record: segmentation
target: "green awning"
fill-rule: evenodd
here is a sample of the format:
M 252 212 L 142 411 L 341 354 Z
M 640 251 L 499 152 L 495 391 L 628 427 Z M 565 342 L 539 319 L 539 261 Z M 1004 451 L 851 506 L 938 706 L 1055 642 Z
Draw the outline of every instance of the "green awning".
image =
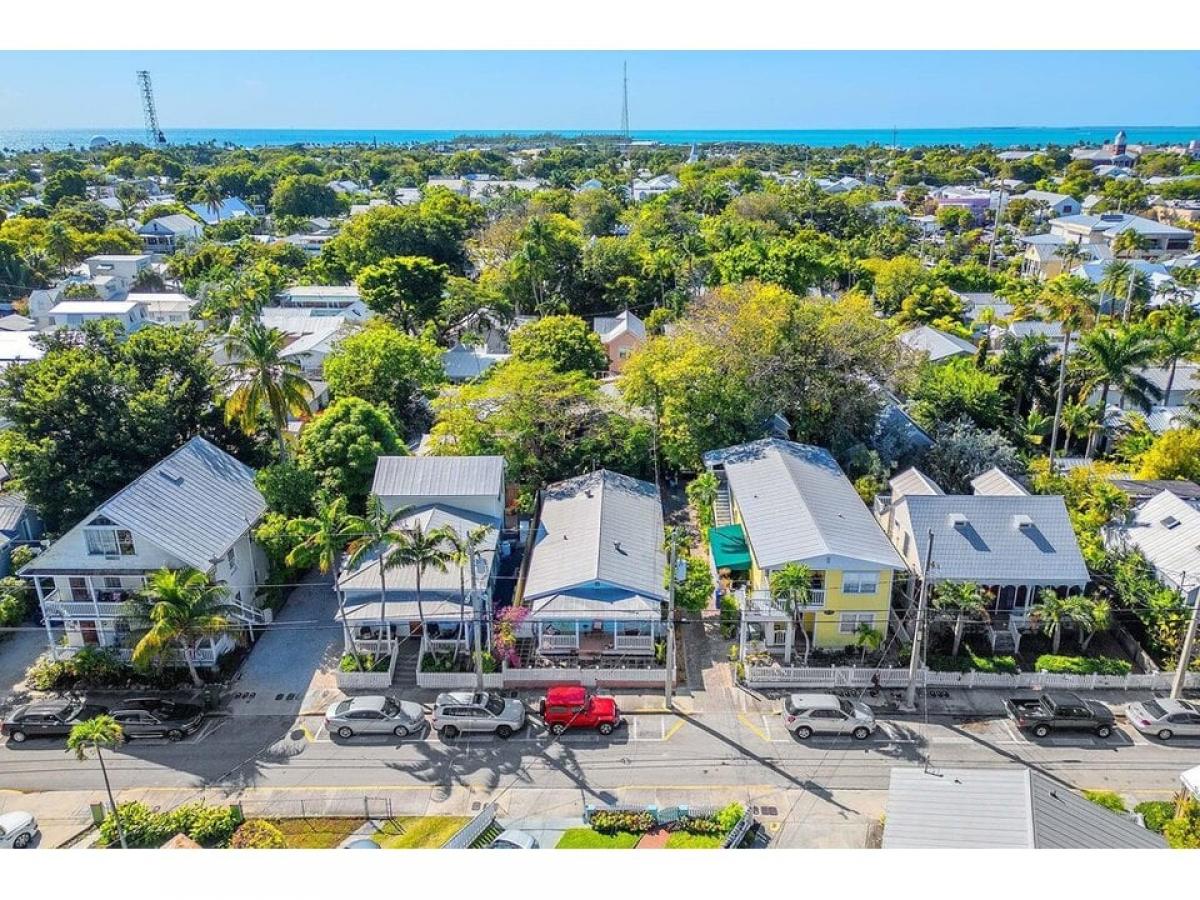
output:
M 715 567 L 719 570 L 745 571 L 751 569 L 751 557 L 742 526 L 737 524 L 731 524 L 710 529 L 709 534 L 710 549 Z

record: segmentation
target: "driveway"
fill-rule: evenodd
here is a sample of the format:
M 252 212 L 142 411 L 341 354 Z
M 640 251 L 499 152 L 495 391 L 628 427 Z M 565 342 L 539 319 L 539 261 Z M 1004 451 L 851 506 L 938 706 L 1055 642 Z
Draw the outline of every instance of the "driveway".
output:
M 21 630 L 10 633 L 0 640 L 0 711 L 18 704 L 26 690 L 24 686 L 25 673 L 41 654 L 47 651 L 47 637 L 44 630 L 35 626 L 32 622 L 26 622 Z
M 342 630 L 337 618 L 337 605 L 331 579 L 314 571 L 303 577 L 304 585 L 294 590 L 281 611 L 253 648 L 231 686 L 230 712 L 234 715 L 299 715 L 302 711 L 319 710 L 336 694 L 335 674 L 342 650 Z

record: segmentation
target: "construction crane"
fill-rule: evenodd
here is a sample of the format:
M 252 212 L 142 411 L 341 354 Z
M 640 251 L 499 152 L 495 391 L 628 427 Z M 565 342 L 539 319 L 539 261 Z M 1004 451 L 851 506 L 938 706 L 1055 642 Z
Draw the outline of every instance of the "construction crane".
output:
M 163 145 L 167 143 L 166 137 L 160 128 L 158 122 L 150 75 L 148 70 L 138 70 L 137 75 L 140 88 L 146 130 L 148 142 L 152 145 Z

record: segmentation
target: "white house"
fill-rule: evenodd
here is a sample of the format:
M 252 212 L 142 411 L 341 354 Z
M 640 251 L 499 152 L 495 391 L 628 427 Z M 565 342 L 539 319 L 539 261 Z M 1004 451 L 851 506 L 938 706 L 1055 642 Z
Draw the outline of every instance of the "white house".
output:
M 922 325 L 901 333 L 896 339 L 902 346 L 911 352 L 924 355 L 932 362 L 940 362 L 964 355 L 973 355 L 977 349 L 970 341 L 928 325 Z
M 132 333 L 142 326 L 148 321 L 144 304 L 137 301 L 126 300 L 118 301 L 96 300 L 64 300 L 55 305 L 48 313 L 52 327 L 78 330 L 87 322 L 108 320 L 117 322 L 126 334 Z
M 1050 235 L 1085 245 L 1102 245 L 1110 249 L 1118 236 L 1127 231 L 1136 232 L 1145 243 L 1145 247 L 1134 255 L 1151 259 L 1169 255 L 1186 253 L 1191 247 L 1194 234 L 1189 230 L 1131 214 L 1113 212 L 1096 215 L 1081 214 L 1053 219 L 1049 222 Z
M 1141 552 L 1154 569 L 1158 580 L 1165 586 L 1182 591 L 1188 605 L 1194 605 L 1200 592 L 1200 510 L 1168 489 L 1164 490 L 1133 510 L 1128 521 L 1108 529 L 1105 534 L 1106 544 L 1115 549 L 1135 549 Z
M 634 181 L 632 185 L 632 196 L 635 203 L 657 197 L 679 187 L 681 182 L 674 176 L 669 174 L 665 174 L 646 179 L 639 179 Z
M 296 285 L 288 288 L 280 293 L 277 298 L 280 306 L 300 308 L 311 310 L 313 315 L 340 315 L 349 319 L 361 321 L 369 317 L 371 313 L 361 299 L 356 285 Z
M 130 293 L 126 300 L 139 303 L 144 307 L 146 320 L 158 324 L 182 324 L 193 320 L 192 312 L 200 301 L 180 293 Z
M 184 242 L 198 240 L 202 237 L 204 225 L 188 216 L 181 214 L 172 214 L 152 219 L 137 230 L 146 250 L 151 253 L 172 254 L 178 246 Z
M 1069 195 L 1049 191 L 1031 190 L 1011 198 L 1015 200 L 1024 200 L 1039 203 L 1044 205 L 1049 216 L 1055 217 L 1072 216 L 1081 212 L 1081 206 L 1079 201 Z
M 450 528 L 463 540 L 479 529 L 486 529 L 472 561 L 461 573 L 453 564 L 443 572 L 429 567 L 421 575 L 421 604 L 417 603 L 417 574 L 411 567 L 387 568 L 382 574 L 378 548 L 356 566 L 343 569 L 336 584 L 351 637 L 360 650 L 391 652 L 394 640 L 420 632 L 422 615 L 427 626 L 421 638 L 427 650 L 453 646 L 459 640 L 469 644 L 472 630 L 460 631 L 460 623 L 471 623 L 476 616 L 486 616 L 488 621 L 505 505 L 505 462 L 500 456 L 454 457 L 379 457 L 371 491 L 389 512 L 409 510 L 396 524 L 396 530 Z
M 131 618 L 130 597 L 142 588 L 151 574 L 160 569 L 196 568 L 227 589 L 228 617 L 247 629 L 269 621 L 269 613 L 260 608 L 256 590 L 267 574 L 266 558 L 252 540 L 252 531 L 267 507 L 254 482 L 254 471 L 204 439 L 196 436 L 100 505 L 18 573 L 33 583 L 40 603 L 53 656 L 69 656 L 85 646 L 107 647 L 127 659 L 135 642 L 138 623 Z M 235 643 L 229 636 L 201 639 L 193 651 L 197 665 L 211 665 Z
M 306 373 L 319 375 L 323 370 L 323 363 L 339 341 L 358 328 L 358 323 L 333 310 L 317 309 L 302 307 L 266 307 L 261 310 L 259 318 L 264 326 L 280 330 L 289 336 L 289 341 L 280 354 L 284 357 L 295 359 Z
M 205 225 L 214 225 L 226 220 L 253 216 L 253 210 L 239 197 L 229 197 L 221 200 L 220 204 L 214 208 L 205 203 L 190 204 L 187 208 L 204 221 Z
M 139 274 L 151 266 L 152 258 L 149 254 L 124 255 L 106 254 L 90 257 L 84 261 L 90 278 L 94 280 L 106 277 L 119 279 L 125 293 L 132 287 Z
M 0 371 L 10 365 L 39 359 L 44 356 L 44 350 L 35 345 L 32 338 L 36 337 L 36 332 L 28 331 L 0 331 Z

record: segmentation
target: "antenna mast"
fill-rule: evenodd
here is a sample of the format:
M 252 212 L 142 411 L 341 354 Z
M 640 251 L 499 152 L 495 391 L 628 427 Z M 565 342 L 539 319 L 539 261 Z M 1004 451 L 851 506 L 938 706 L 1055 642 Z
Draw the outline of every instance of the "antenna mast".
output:
M 632 159 L 632 149 L 629 122 L 628 93 L 627 62 L 623 62 L 623 94 L 621 128 L 624 146 L 624 151 L 628 173 L 628 202 L 632 203 L 634 199 L 634 184 L 635 176 Z
M 165 136 L 159 127 L 149 70 L 138 70 L 137 74 L 141 95 L 147 138 L 151 145 L 162 145 L 167 143 Z

